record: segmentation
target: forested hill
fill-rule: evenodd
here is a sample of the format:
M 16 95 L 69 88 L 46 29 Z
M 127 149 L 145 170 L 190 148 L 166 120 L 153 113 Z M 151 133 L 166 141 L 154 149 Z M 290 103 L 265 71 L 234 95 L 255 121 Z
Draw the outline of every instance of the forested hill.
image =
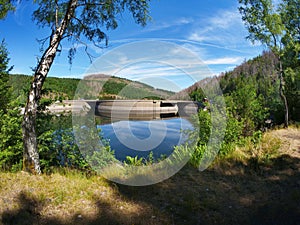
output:
M 48 96 L 48 97 L 52 96 L 55 100 L 72 99 L 75 93 L 78 84 L 80 80 L 79 79 L 69 78 L 62 78 L 48 77 L 45 82 L 43 88 L 43 97 Z M 29 91 L 31 81 L 33 80 L 32 76 L 16 74 L 12 74 L 14 75 L 10 75 L 10 84 L 12 88 L 12 92 L 13 98 L 19 98 L 22 104 L 26 101 L 27 95 Z
M 81 98 L 94 98 L 91 96 L 95 95 L 95 88 L 97 89 L 96 94 L 98 99 L 166 99 L 175 94 L 173 92 L 169 91 L 155 88 L 151 86 L 144 83 L 139 82 L 113 76 L 109 76 L 102 74 L 93 74 L 91 75 L 85 76 L 84 80 L 81 83 L 79 87 L 83 84 L 84 89 L 89 90 L 91 91 L 86 91 L 84 90 L 84 94 Z M 78 88 L 78 96 L 80 96 L 80 91 Z M 87 89 L 85 88 L 87 85 Z
M 84 88 L 86 91 L 86 96 L 81 97 L 91 97 L 90 91 L 93 87 L 93 83 L 97 83 L 101 85 L 101 92 L 99 92 L 95 98 L 102 99 L 113 99 L 117 98 L 122 99 L 137 99 L 141 98 L 158 99 L 165 99 L 174 94 L 173 92 L 168 91 L 164 90 L 156 89 L 148 85 L 141 83 L 122 78 L 100 74 L 95 75 L 91 75 L 86 77 L 82 83 L 80 79 L 70 78 L 66 78 L 48 77 L 45 82 L 43 88 L 43 98 L 51 99 L 56 101 L 57 100 L 73 99 L 76 92 L 79 84 L 84 84 Z M 15 74 L 10 76 L 10 84 L 12 87 L 12 94 L 14 99 L 18 98 L 21 103 L 25 103 L 27 94 L 29 90 L 32 76 Z M 121 91 L 126 87 L 126 91 Z M 122 96 L 119 96 L 120 92 Z
M 271 51 L 265 51 L 259 56 L 247 61 L 245 61 L 231 71 L 222 73 L 214 78 L 207 78 L 198 82 L 184 90 L 176 94 L 175 97 L 180 99 L 189 98 L 200 101 L 205 97 L 206 97 L 200 87 L 213 87 L 215 83 L 219 83 L 221 89 L 225 97 L 226 103 L 229 108 L 232 103 L 236 109 L 237 113 L 241 114 L 245 113 L 248 108 L 254 108 L 252 100 L 256 98 L 256 103 L 267 110 L 267 112 L 262 114 L 268 115 L 273 118 L 278 123 L 282 123 L 284 111 L 284 107 L 279 95 L 278 63 L 277 59 Z M 289 65 L 285 70 L 284 77 L 285 81 L 284 88 L 284 92 L 287 98 L 289 107 L 291 121 L 300 121 L 300 69 L 299 65 Z M 239 118 L 243 115 L 238 115 L 237 118 Z

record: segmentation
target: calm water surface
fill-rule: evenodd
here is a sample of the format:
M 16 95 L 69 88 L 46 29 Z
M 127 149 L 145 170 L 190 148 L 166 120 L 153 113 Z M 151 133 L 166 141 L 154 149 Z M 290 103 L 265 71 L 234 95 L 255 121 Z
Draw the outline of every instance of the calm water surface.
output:
M 163 155 L 168 156 L 173 152 L 174 147 L 183 143 L 187 140 L 187 135 L 182 132 L 184 130 L 192 130 L 193 128 L 192 124 L 186 119 L 178 117 L 156 120 L 126 120 L 114 122 L 108 124 L 98 125 L 98 128 L 101 128 L 101 133 L 100 135 L 108 141 L 112 150 L 114 150 L 116 158 L 121 161 L 125 160 L 127 156 L 135 157 L 135 156 L 147 158 L 152 150 L 155 159 L 159 158 Z

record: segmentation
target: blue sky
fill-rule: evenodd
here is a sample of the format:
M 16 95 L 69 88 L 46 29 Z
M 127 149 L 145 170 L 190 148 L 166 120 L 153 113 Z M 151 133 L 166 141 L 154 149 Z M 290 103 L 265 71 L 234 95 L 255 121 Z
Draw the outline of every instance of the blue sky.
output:
M 210 73 L 204 73 L 200 76 L 194 77 L 188 81 L 183 79 L 175 84 L 177 90 L 187 87 L 194 82 L 207 76 L 217 75 L 222 72 L 229 71 L 246 59 L 252 58 L 260 54 L 264 48 L 259 45 L 253 45 L 245 39 L 247 32 L 242 22 L 241 17 L 237 9 L 238 5 L 238 0 L 208 0 L 204 1 L 198 0 L 181 1 L 173 0 L 152 0 L 150 6 L 150 15 L 152 19 L 145 28 L 135 24 L 132 18 L 125 12 L 119 19 L 119 27 L 115 30 L 107 32 L 109 39 L 108 48 L 98 49 L 88 43 L 90 47 L 90 53 L 96 58 L 115 54 L 115 50 L 123 46 L 129 44 L 151 40 L 175 44 L 179 48 L 184 48 L 195 54 L 202 63 L 209 68 Z M 21 1 L 15 13 L 10 13 L 5 20 L 0 21 L 0 39 L 4 38 L 10 53 L 10 64 L 14 66 L 12 73 L 27 74 L 32 74 L 31 68 L 35 67 L 37 56 L 41 55 L 37 40 L 49 36 L 49 29 L 39 29 L 31 19 L 31 13 L 34 6 L 28 1 Z M 149 78 L 149 74 L 155 74 L 155 79 L 148 83 L 163 88 L 160 84 L 164 82 L 157 82 L 159 77 L 168 80 L 178 77 L 182 71 L 172 65 L 160 64 L 156 61 L 152 63 L 141 62 L 124 66 L 112 75 L 127 77 L 125 78 L 145 81 Z M 63 42 L 63 50 L 55 61 L 48 76 L 81 78 L 92 70 L 89 59 L 84 52 L 82 46 L 78 46 L 77 54 L 71 67 L 68 63 L 67 55 L 68 43 Z M 100 69 L 92 72 L 109 73 L 112 71 Z M 184 61 L 190 60 L 188 56 Z

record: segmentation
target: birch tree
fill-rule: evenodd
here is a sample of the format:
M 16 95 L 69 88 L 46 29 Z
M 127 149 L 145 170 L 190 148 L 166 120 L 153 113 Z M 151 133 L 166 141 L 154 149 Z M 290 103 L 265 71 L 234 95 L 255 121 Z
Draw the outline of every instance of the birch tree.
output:
M 288 128 L 289 112 L 288 102 L 284 92 L 284 74 L 283 61 L 287 51 L 291 50 L 290 45 L 295 46 L 296 34 L 299 38 L 299 17 L 299 0 L 284 0 L 279 3 L 281 4 L 274 4 L 272 0 L 239 0 L 240 5 L 239 10 L 242 16 L 242 18 L 249 33 L 248 39 L 253 42 L 257 41 L 264 44 L 277 56 L 279 63 L 278 67 L 279 87 L 279 93 L 283 103 L 285 111 L 284 125 Z M 286 14 L 287 11 L 292 14 Z
M 110 29 L 117 29 L 119 16 L 126 10 L 131 13 L 136 23 L 144 26 L 149 19 L 148 10 L 149 0 L 34 0 L 38 7 L 33 13 L 33 18 L 39 26 L 51 28 L 51 33 L 48 38 L 49 42 L 45 48 L 46 40 L 43 41 L 45 49 L 42 56 L 39 60 L 35 69 L 24 113 L 22 126 L 24 147 L 23 164 L 23 170 L 33 173 L 41 174 L 37 144 L 36 125 L 37 108 L 41 97 L 41 91 L 48 73 L 64 39 L 69 41 L 72 45 L 76 43 L 81 43 L 85 40 L 98 46 L 103 41 L 107 41 L 107 37 L 104 31 Z M 70 48 L 69 57 L 71 60 L 76 50 L 76 48 Z

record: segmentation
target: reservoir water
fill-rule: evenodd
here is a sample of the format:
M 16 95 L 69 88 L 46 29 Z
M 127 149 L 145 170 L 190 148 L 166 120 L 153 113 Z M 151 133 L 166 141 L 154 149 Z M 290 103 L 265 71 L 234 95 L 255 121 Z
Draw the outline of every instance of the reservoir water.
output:
M 100 135 L 109 143 L 111 150 L 113 150 L 117 159 L 121 161 L 125 160 L 127 156 L 135 157 L 135 156 L 147 158 L 152 151 L 154 159 L 157 159 L 163 156 L 169 156 L 173 151 L 175 146 L 183 144 L 188 139 L 187 134 L 183 131 L 193 130 L 193 126 L 187 119 L 179 117 L 171 117 L 171 118 L 148 120 L 125 120 L 115 121 L 110 123 L 97 125 L 97 127 L 101 129 Z

